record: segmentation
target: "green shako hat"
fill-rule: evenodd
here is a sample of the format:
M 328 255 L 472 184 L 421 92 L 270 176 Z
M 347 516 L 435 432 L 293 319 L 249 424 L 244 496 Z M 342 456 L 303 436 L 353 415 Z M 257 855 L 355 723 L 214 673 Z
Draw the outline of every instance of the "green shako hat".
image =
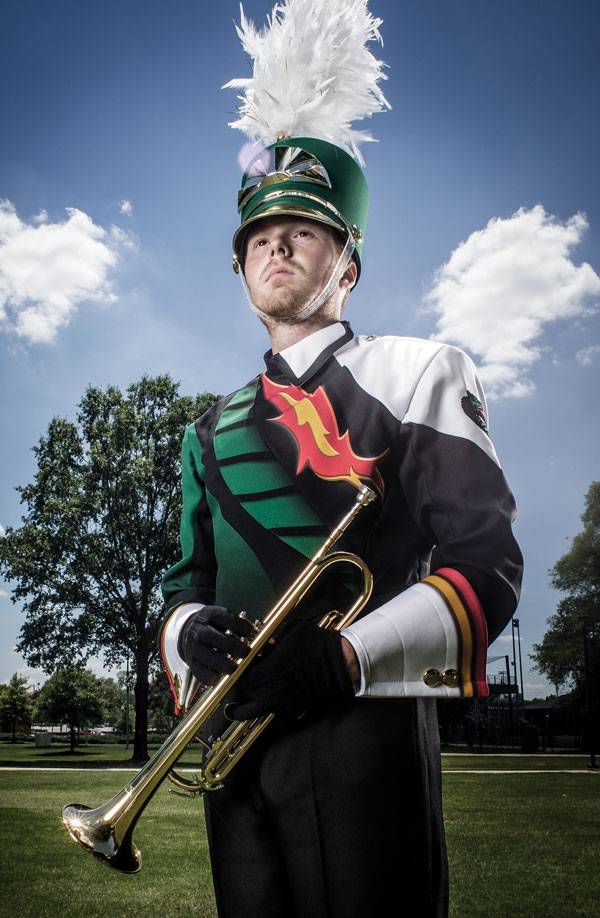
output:
M 238 195 L 238 209 L 241 215 L 241 225 L 234 235 L 233 246 L 236 254 L 242 262 L 246 229 L 256 221 L 268 216 L 291 215 L 309 218 L 330 225 L 354 241 L 357 265 L 360 271 L 360 258 L 369 204 L 369 195 L 366 181 L 361 169 L 353 158 L 339 147 L 327 141 L 304 137 L 280 141 L 258 154 L 248 167 L 242 179 L 242 187 Z
M 366 0 L 328 0 L 319 4 L 311 0 L 285 0 L 274 7 L 267 27 L 259 33 L 241 10 L 241 25 L 237 29 L 247 56 L 253 59 L 253 77 L 231 81 L 225 86 L 243 90 L 238 120 L 229 124 L 245 133 L 257 146 L 246 168 L 237 200 L 241 223 L 233 238 L 235 271 L 243 264 L 246 232 L 259 219 L 279 215 L 303 216 L 332 226 L 354 244 L 354 256 L 359 272 L 369 203 L 368 187 L 360 165 L 364 165 L 358 144 L 373 139 L 370 134 L 351 128 L 351 122 L 390 106 L 376 83 L 384 77 L 382 66 L 366 47 L 367 41 L 381 40 L 378 28 L 382 21 L 369 15 Z

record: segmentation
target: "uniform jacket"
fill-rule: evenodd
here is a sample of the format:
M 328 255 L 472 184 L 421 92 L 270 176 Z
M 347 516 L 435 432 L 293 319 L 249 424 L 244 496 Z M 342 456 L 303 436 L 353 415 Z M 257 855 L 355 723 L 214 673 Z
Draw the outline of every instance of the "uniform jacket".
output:
M 278 354 L 266 353 L 266 372 L 218 403 L 186 430 L 182 453 L 183 511 L 181 530 L 182 560 L 164 575 L 163 590 L 168 610 L 161 641 L 164 660 L 180 706 L 188 704 L 195 685 L 177 651 L 177 638 L 183 622 L 200 604 L 217 603 L 259 618 L 289 585 L 349 506 L 362 482 L 375 490 L 380 499 L 359 518 L 340 546 L 360 554 L 374 574 L 374 593 L 362 617 L 344 632 L 357 653 L 362 673 L 359 695 L 381 697 L 467 697 L 487 695 L 485 676 L 486 649 L 512 616 L 518 600 L 522 560 L 512 533 L 514 502 L 488 434 L 485 399 L 472 361 L 459 349 L 436 342 L 391 336 L 354 336 L 347 323 L 340 322 L 319 331 Z M 295 615 L 311 616 L 347 600 L 352 583 L 341 574 L 329 578 Z

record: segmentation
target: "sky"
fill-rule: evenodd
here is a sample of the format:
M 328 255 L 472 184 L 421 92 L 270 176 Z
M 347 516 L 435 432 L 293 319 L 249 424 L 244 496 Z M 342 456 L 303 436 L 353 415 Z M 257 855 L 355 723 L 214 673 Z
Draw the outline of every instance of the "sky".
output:
M 580 529 L 586 489 L 599 478 L 597 406 L 600 362 L 600 193 L 597 181 L 600 8 L 595 0 L 369 0 L 372 14 L 381 18 L 384 45 L 370 47 L 387 65 L 383 89 L 392 108 L 363 124 L 379 141 L 362 146 L 371 199 L 360 284 L 351 297 L 346 315 L 357 333 L 429 337 L 457 344 L 475 359 L 488 394 L 490 431 L 519 508 L 515 530 L 525 557 L 524 588 L 519 612 L 525 697 L 543 697 L 553 691 L 529 661 L 532 644 L 539 642 L 561 595 L 551 588 L 548 572 Z M 232 0 L 209 4 L 196 0 L 103 0 L 102 4 L 75 0 L 5 0 L 0 15 L 0 411 L 0 533 L 20 524 L 22 510 L 15 487 L 31 482 L 36 468 L 32 449 L 54 416 L 73 418 L 87 385 L 125 387 L 145 374 L 168 373 L 181 382 L 181 393 L 231 392 L 259 372 L 268 342 L 231 269 L 231 237 L 236 226 L 242 135 L 227 126 L 236 116 L 236 92 L 220 89 L 229 79 L 251 75 L 235 29 L 240 7 Z M 0 582 L 0 683 L 19 671 L 38 684 L 46 679 L 13 651 L 24 615 L 10 600 L 10 584 Z M 247 0 L 243 11 L 260 26 L 272 7 L 261 0 Z M 490 649 L 490 657 L 513 653 L 510 626 Z M 487 666 L 492 677 L 503 667 L 500 660 Z

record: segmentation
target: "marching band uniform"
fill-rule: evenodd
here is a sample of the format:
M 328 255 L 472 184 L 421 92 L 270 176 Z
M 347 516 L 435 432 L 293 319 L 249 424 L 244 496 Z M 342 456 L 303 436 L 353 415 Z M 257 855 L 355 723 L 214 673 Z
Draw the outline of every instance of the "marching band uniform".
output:
M 163 651 L 170 678 L 189 669 L 177 655 L 177 638 L 184 620 L 204 603 L 221 605 L 259 617 L 289 585 L 350 503 L 358 482 L 368 483 L 380 494 L 380 503 L 347 535 L 345 546 L 363 558 L 374 575 L 374 594 L 363 616 L 344 632 L 358 654 L 362 676 L 356 699 L 271 729 L 228 779 L 226 788 L 206 798 L 212 845 L 226 850 L 214 854 L 216 890 L 226 916 L 254 901 L 239 858 L 248 859 L 246 832 L 255 833 L 256 813 L 269 809 L 254 785 L 275 782 L 265 793 L 281 797 L 270 808 L 284 810 L 283 827 L 291 820 L 286 805 L 305 811 L 307 787 L 294 785 L 298 759 L 308 758 L 305 770 L 326 774 L 322 782 L 313 779 L 333 813 L 332 824 L 317 812 L 305 833 L 320 837 L 325 861 L 319 865 L 314 838 L 307 871 L 319 894 L 304 915 L 364 915 L 367 904 L 389 907 L 395 899 L 395 885 L 383 882 L 407 870 L 414 896 L 413 907 L 424 915 L 444 914 L 445 886 L 437 730 L 433 698 L 485 696 L 485 664 L 488 632 L 493 640 L 508 621 L 516 606 L 521 558 L 511 532 L 514 505 L 486 430 L 484 397 L 471 361 L 458 349 L 419 339 L 354 337 L 347 323 L 337 323 L 266 359 L 266 373 L 216 405 L 186 431 L 183 450 L 182 560 L 165 575 L 163 586 L 170 612 L 163 633 Z M 264 814 L 261 831 L 277 833 L 276 858 L 255 847 L 251 874 L 259 893 L 256 915 L 302 914 L 308 873 L 290 865 L 294 847 Z M 355 870 L 333 863 L 322 833 L 339 833 L 340 812 L 347 815 L 357 846 Z M 324 597 L 315 596 L 299 614 L 313 618 L 344 597 L 345 584 L 329 584 Z M 239 889 L 221 878 L 233 844 Z M 410 839 L 421 839 L 410 857 L 398 837 L 407 838 L 407 808 Z M 362 820 L 352 811 L 359 806 L 349 786 L 367 809 Z M 396 818 L 380 824 L 371 807 Z M 293 878 L 302 873 L 294 912 Z M 330 787 L 331 757 L 338 763 Z M 365 870 L 365 850 L 374 862 Z M 398 862 L 390 874 L 389 853 Z M 348 876 L 362 879 L 354 890 Z M 314 741 L 323 733 L 323 748 Z
M 363 918 L 373 914 L 443 918 L 447 908 L 447 874 L 442 816 L 439 744 L 435 699 L 486 696 L 486 644 L 498 635 L 516 608 L 522 560 L 510 529 L 515 507 L 487 432 L 485 399 L 471 361 L 457 348 L 412 338 L 357 336 L 340 320 L 302 338 L 277 354 L 267 353 L 265 372 L 211 408 L 185 431 L 182 455 L 182 558 L 162 579 L 167 613 L 161 636 L 163 658 L 179 707 L 186 710 L 198 685 L 189 666 L 198 647 L 227 671 L 223 652 L 234 612 L 259 621 L 281 596 L 354 501 L 358 488 L 366 483 L 379 497 L 343 536 L 339 545 L 363 558 L 374 576 L 374 591 L 361 616 L 343 631 L 360 664 L 360 683 L 354 691 L 343 661 L 340 635 L 313 627 L 325 612 L 345 606 L 354 595 L 351 575 L 328 572 L 293 612 L 273 648 L 251 664 L 234 689 L 240 718 L 248 700 L 278 714 L 217 791 L 204 797 L 217 903 L 221 918 Z M 239 125 L 264 144 L 244 173 L 238 199 L 241 223 L 234 237 L 234 267 L 243 280 L 246 236 L 258 220 L 285 215 L 324 223 L 339 233 L 344 247 L 322 294 L 284 321 L 302 322 L 330 299 L 352 257 L 359 274 L 369 198 L 356 144 L 366 137 L 351 130 L 348 122 L 388 106 L 378 86 L 382 66 L 366 49 L 366 42 L 381 38 L 364 0 L 285 0 L 274 9 L 267 32 L 257 33 L 244 17 L 238 31 L 255 65 L 253 78 L 232 82 L 246 93 Z M 205 608 L 215 615 L 219 647 L 201 636 Z M 286 694 L 304 699 L 300 709 L 278 704 Z M 268 325 L 271 320 L 249 298 L 251 306 Z

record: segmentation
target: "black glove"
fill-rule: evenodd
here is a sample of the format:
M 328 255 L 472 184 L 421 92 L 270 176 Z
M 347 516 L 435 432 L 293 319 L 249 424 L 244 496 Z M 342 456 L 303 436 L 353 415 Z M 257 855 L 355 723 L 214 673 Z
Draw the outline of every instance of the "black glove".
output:
M 232 673 L 236 667 L 235 660 L 247 656 L 249 649 L 244 639 L 253 634 L 253 628 L 250 622 L 226 608 L 219 606 L 207 606 L 195 612 L 185 621 L 178 638 L 178 652 L 199 682 L 205 685 L 215 684 L 222 675 Z
M 307 710 L 325 707 L 332 702 L 354 696 L 353 687 L 344 662 L 339 632 L 319 628 L 313 622 L 295 622 L 267 653 L 264 658 L 252 664 L 239 683 L 239 702 L 227 705 L 227 717 L 233 720 L 245 720 L 271 713 L 297 717 Z

